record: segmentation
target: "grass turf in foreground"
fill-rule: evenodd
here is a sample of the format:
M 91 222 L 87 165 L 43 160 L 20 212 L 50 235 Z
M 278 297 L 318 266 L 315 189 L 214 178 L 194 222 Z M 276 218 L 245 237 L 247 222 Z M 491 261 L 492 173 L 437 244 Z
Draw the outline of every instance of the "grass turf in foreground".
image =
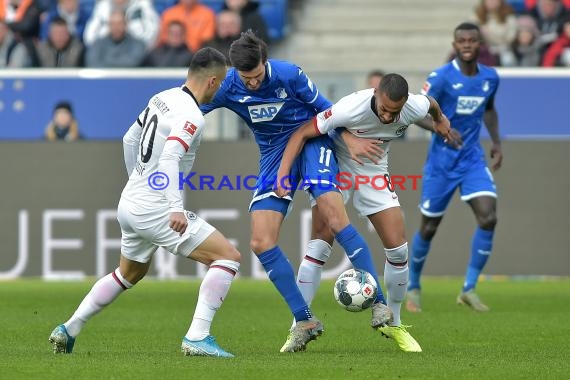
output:
M 325 335 L 309 344 L 306 353 L 280 354 L 279 349 L 285 340 L 291 321 L 290 314 L 270 282 L 241 279 L 235 281 L 225 303 L 215 319 L 212 331 L 221 346 L 237 356 L 232 359 L 185 357 L 179 352 L 181 340 L 190 323 L 199 285 L 198 281 L 162 282 L 145 280 L 124 294 L 112 305 L 91 320 L 78 338 L 72 355 L 54 355 L 47 340 L 52 329 L 69 317 L 94 282 L 74 282 L 60 283 L 33 281 L 0 282 L 2 341 L 0 345 L 0 373 L 4 379 L 28 378 L 115 379 L 131 378 L 150 379 L 190 378 L 235 379 L 247 378 L 266 379 L 302 378 L 311 379 L 344 379 L 354 376 L 377 379 L 408 378 L 435 379 L 497 379 L 566 379 L 570 378 L 569 314 L 570 280 L 551 281 L 483 282 L 478 287 L 479 294 L 492 308 L 491 313 L 479 314 L 455 304 L 455 298 L 461 286 L 461 279 L 425 279 L 422 314 L 403 313 L 403 322 L 414 326 L 409 330 L 422 346 L 424 353 L 414 354 L 400 352 L 393 341 L 384 338 L 369 327 L 370 312 L 350 313 L 341 309 L 332 298 L 332 281 L 323 282 L 313 306 L 314 313 L 325 323 Z

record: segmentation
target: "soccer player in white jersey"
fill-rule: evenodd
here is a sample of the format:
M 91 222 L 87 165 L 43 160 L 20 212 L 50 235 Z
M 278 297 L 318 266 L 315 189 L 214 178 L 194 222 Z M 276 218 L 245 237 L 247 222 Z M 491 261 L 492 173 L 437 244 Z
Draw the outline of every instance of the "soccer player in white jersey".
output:
M 402 351 L 410 352 L 421 352 L 421 347 L 401 323 L 400 316 L 401 304 L 405 297 L 408 274 L 408 251 L 403 218 L 397 196 L 391 183 L 388 171 L 388 154 L 391 140 L 402 136 L 409 125 L 425 118 L 429 114 L 434 118 L 433 130 L 445 138 L 455 142 L 455 136 L 450 133 L 449 122 L 434 99 L 423 95 L 408 94 L 408 82 L 399 74 L 387 74 L 377 87 L 356 92 L 341 99 L 328 110 L 320 113 L 311 121 L 303 126 L 293 134 L 287 145 L 278 174 L 279 182 L 278 195 L 284 196 L 288 193 L 289 182 L 288 177 L 292 163 L 307 140 L 323 134 L 333 133 L 337 158 L 344 178 L 352 180 L 347 199 L 352 195 L 354 206 L 361 216 L 366 216 L 373 225 L 385 248 L 386 261 L 384 275 L 385 285 L 388 293 L 387 304 L 392 309 L 394 317 L 390 324 L 377 328 L 382 334 L 395 340 Z M 304 278 L 304 282 L 317 283 L 321 273 L 313 270 L 313 279 Z M 356 185 L 355 180 L 357 176 L 368 179 L 368 183 Z M 304 259 L 299 270 L 300 276 L 304 266 L 311 265 Z M 316 286 L 310 296 L 309 303 L 316 291 Z
M 494 232 L 497 221 L 496 212 L 497 192 L 493 177 L 486 163 L 484 151 L 480 143 L 480 130 L 484 123 L 492 141 L 491 154 L 493 171 L 500 169 L 503 158 L 499 133 L 498 118 L 494 100 L 499 84 L 499 78 L 496 69 L 477 63 L 482 36 L 478 26 L 471 23 L 463 23 L 455 28 L 453 45 L 457 58 L 429 74 L 422 91 L 437 100 L 450 120 L 454 130 L 461 134 L 463 142 L 462 149 L 449 149 L 438 136 L 433 136 L 424 168 L 420 209 L 422 215 L 420 228 L 414 236 L 412 244 L 412 261 L 406 306 L 409 311 L 416 312 L 421 311 L 420 295 L 421 287 L 420 279 L 424 264 L 430 249 L 431 242 L 445 213 L 447 207 L 457 188 L 463 201 L 470 205 L 477 222 L 471 244 L 470 257 L 461 291 L 457 298 L 457 302 L 468 306 L 479 313 L 491 310 L 481 300 L 475 291 L 478 279 L 492 251 Z
M 213 48 L 205 48 L 198 51 L 191 62 L 185 84 L 181 87 L 173 88 L 154 95 L 123 138 L 125 164 L 130 175 L 118 205 L 118 220 L 122 231 L 121 254 L 118 268 L 97 281 L 69 320 L 55 328 L 49 338 L 55 353 L 71 353 L 77 336 L 87 321 L 144 277 L 149 268 L 151 260 L 158 247 L 163 247 L 171 253 L 190 258 L 210 267 L 201 283 L 197 304 L 190 327 L 183 339 L 181 348 L 185 355 L 198 356 L 233 357 L 220 347 L 210 333 L 210 328 L 214 315 L 220 307 L 239 268 L 240 254 L 219 231 L 192 212 L 184 210 L 182 194 L 178 189 L 179 172 L 188 174 L 193 164 L 205 121 L 198 106 L 212 99 L 226 74 L 227 64 L 223 54 Z

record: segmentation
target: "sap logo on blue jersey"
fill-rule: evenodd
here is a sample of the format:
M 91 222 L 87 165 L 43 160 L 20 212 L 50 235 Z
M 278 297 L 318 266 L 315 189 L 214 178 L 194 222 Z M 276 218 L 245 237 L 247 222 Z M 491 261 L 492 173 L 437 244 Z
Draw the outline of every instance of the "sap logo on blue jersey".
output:
M 484 101 L 486 97 L 468 96 L 459 96 L 457 101 L 457 105 L 456 112 L 458 114 L 469 115 L 474 113 Z
M 285 102 L 280 102 L 278 103 L 270 103 L 261 105 L 253 106 L 248 106 L 248 110 L 250 115 L 250 117 L 253 123 L 269 121 L 273 120 L 282 107 Z

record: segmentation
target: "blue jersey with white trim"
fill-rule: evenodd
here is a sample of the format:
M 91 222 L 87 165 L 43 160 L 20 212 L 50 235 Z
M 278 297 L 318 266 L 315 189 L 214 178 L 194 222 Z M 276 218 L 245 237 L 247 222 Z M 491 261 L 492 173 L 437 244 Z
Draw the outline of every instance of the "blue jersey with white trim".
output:
M 262 156 L 269 155 L 281 156 L 289 139 L 290 135 L 304 123 L 312 118 L 318 113 L 331 107 L 332 103 L 319 93 L 317 88 L 303 71 L 297 66 L 288 62 L 276 60 L 268 60 L 266 64 L 266 75 L 259 89 L 254 91 L 248 89 L 243 82 L 235 68 L 230 68 L 219 90 L 211 103 L 205 104 L 200 107 L 203 113 L 207 113 L 216 108 L 225 107 L 237 113 L 247 124 L 253 132 Z
M 499 78 L 495 69 L 478 63 L 478 73 L 473 76 L 467 76 L 463 74 L 457 62 L 453 61 L 430 73 L 421 92 L 436 99 L 444 113 L 450 121 L 451 127 L 459 131 L 462 137 L 463 145 L 460 149 L 455 149 L 444 143 L 443 138 L 434 133 L 430 146 L 426 164 L 434 168 L 443 169 L 450 177 L 455 173 L 459 175 L 466 172 L 473 163 L 484 159 L 484 152 L 480 143 L 480 132 L 483 121 L 483 114 L 494 101 L 494 97 L 499 85 Z

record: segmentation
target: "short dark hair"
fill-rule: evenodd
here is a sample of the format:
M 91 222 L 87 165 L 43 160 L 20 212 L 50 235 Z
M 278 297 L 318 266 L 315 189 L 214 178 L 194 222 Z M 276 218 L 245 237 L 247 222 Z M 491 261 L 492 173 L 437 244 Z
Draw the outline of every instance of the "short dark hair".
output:
M 214 48 L 210 47 L 206 47 L 199 49 L 193 56 L 189 68 L 189 73 L 198 73 L 204 71 L 227 66 L 227 60 L 225 56 L 221 52 Z
M 234 67 L 239 71 L 250 71 L 256 68 L 260 63 L 260 62 L 264 64 L 267 60 L 267 52 L 268 50 L 267 45 L 263 40 L 256 36 L 254 32 L 250 29 L 245 32 L 242 32 L 240 38 L 234 41 L 231 45 L 229 51 L 229 56 L 231 64 Z
M 478 25 L 474 23 L 470 22 L 464 22 L 460 24 L 454 29 L 454 36 L 455 38 L 455 34 L 459 31 L 470 31 L 474 30 L 477 31 L 478 34 L 481 35 L 480 29 Z
M 405 97 L 408 97 L 409 89 L 408 83 L 404 77 L 395 73 L 385 74 L 380 83 L 379 88 L 380 92 L 384 93 L 388 96 L 390 100 L 394 101 L 398 101 Z

